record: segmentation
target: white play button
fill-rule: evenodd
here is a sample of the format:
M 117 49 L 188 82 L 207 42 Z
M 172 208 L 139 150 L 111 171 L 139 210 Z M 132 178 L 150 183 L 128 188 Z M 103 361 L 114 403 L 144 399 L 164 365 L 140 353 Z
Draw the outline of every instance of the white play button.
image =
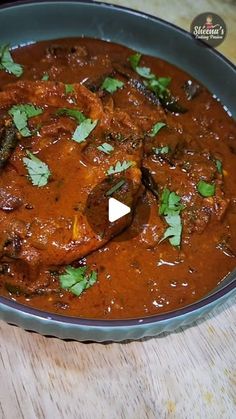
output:
M 110 222 L 113 222 L 121 218 L 131 212 L 131 208 L 114 198 L 109 198 L 108 205 L 108 217 Z

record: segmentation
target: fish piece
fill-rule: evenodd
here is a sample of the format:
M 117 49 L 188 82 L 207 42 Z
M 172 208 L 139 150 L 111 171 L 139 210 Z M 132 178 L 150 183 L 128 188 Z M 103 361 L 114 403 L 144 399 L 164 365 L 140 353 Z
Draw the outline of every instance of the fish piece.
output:
M 88 197 L 96 186 L 107 178 L 112 182 L 116 180 L 116 175 L 108 176 L 107 173 L 110 166 L 115 166 L 117 162 L 129 161 L 133 164 L 122 173 L 123 177 L 132 186 L 128 193 L 130 207 L 134 207 L 140 190 L 141 176 L 142 141 L 138 142 L 137 138 L 142 134 L 129 115 L 122 111 L 114 109 L 110 111 L 104 110 L 101 100 L 82 85 L 74 84 L 74 92 L 66 96 L 64 83 L 23 81 L 8 85 L 5 91 L 0 92 L 0 107 L 7 111 L 15 104 L 31 103 L 42 108 L 44 113 L 30 119 L 29 123 L 43 125 L 36 134 L 30 125 L 32 137 L 20 138 L 18 145 L 10 158 L 10 163 L 0 176 L 0 191 L 7 185 L 9 193 L 30 205 L 21 205 L 13 211 L 0 211 L 0 234 L 8 245 L 3 245 L 2 256 L 13 257 L 26 264 L 32 272 L 37 272 L 36 266 L 56 266 L 70 263 L 101 247 L 131 223 L 133 216 L 124 217 L 108 225 L 106 231 L 99 234 L 93 230 L 87 219 L 85 214 Z M 23 162 L 27 149 L 48 166 L 51 173 L 48 183 L 42 187 L 33 186 Z M 85 116 L 98 121 L 96 127 L 86 139 L 80 143 L 73 141 L 72 137 L 79 122 L 69 116 L 57 114 L 58 108 L 80 109 Z M 113 152 L 108 155 L 99 151 L 97 147 L 102 144 L 111 135 L 113 139 Z M 97 165 L 96 155 L 100 157 Z M 135 138 L 136 146 L 132 146 Z M 29 274 L 31 281 L 34 276 Z

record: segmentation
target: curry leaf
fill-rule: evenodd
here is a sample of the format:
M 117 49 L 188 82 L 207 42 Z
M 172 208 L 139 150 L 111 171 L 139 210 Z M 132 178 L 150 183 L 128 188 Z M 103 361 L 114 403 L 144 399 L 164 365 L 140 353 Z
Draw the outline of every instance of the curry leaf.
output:
M 108 91 L 106 92 L 112 93 L 116 92 L 116 91 L 124 86 L 124 83 L 121 81 L 114 78 L 108 77 L 107 76 L 101 86 L 102 89 Z
M 65 289 L 77 296 L 80 296 L 82 293 L 84 291 L 95 284 L 97 280 L 97 273 L 96 271 L 92 271 L 88 274 L 86 273 L 87 269 L 87 267 L 83 267 L 75 268 L 71 266 L 67 266 L 65 269 L 65 273 L 60 275 L 59 278 L 61 288 Z
M 72 139 L 77 142 L 80 143 L 85 141 L 86 139 L 96 126 L 98 121 L 97 120 L 93 121 L 90 119 L 85 119 L 76 129 L 73 135 Z
M 28 173 L 33 185 L 36 186 L 41 187 L 46 185 L 51 174 L 51 173 L 47 164 L 43 162 L 30 152 L 28 150 L 27 153 L 28 157 L 23 158 L 23 161 L 27 169 Z

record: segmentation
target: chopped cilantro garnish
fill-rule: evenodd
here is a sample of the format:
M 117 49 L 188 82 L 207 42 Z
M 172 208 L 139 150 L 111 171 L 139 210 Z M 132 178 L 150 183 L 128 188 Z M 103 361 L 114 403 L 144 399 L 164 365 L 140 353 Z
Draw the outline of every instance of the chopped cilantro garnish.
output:
M 37 116 L 41 114 L 42 114 L 43 110 L 42 109 L 30 104 L 22 104 L 20 105 L 14 105 L 8 112 L 12 117 L 15 125 L 23 137 L 27 137 L 31 135 L 33 135 L 32 134 L 27 125 L 28 119 L 29 118 Z
M 171 81 L 171 77 L 158 77 L 158 80 L 157 78 L 159 85 L 160 85 L 164 88 L 167 88 L 169 85 Z
M 20 112 L 25 112 L 27 116 L 27 118 L 29 118 L 37 116 L 43 113 L 43 109 L 42 109 L 31 104 L 23 104 L 21 105 L 14 105 L 9 112 L 9 113 L 13 110 L 18 109 L 22 111 Z
M 45 73 L 43 74 L 45 75 L 43 75 L 41 80 L 44 81 L 48 81 L 49 80 L 49 76 L 47 72 Z
M 108 170 L 107 171 L 107 175 L 110 175 L 122 172 L 128 169 L 133 166 L 133 162 L 129 161 L 124 161 L 122 162 L 118 161 L 115 166 L 110 166 Z
M 168 238 L 170 243 L 174 246 L 179 246 L 181 241 L 182 228 L 182 224 L 180 214 L 184 207 L 180 202 L 181 198 L 174 192 L 171 192 L 168 188 L 164 188 L 161 198 L 161 201 L 159 209 L 159 214 L 164 216 L 166 222 L 167 222 L 168 226 L 161 241 L 162 241 Z
M 159 210 L 159 214 L 162 215 L 169 215 L 175 212 L 179 213 L 184 207 L 183 206 L 180 202 L 181 198 L 174 192 L 171 192 L 168 188 L 164 188 L 161 198 L 161 204 Z
M 135 69 L 138 74 L 142 77 L 147 79 L 151 79 L 155 78 L 155 75 L 152 73 L 151 72 L 150 68 L 146 67 L 141 67 L 137 66 L 136 69 Z
M 106 196 L 110 196 L 120 189 L 125 183 L 125 180 L 121 180 L 106 192 Z
M 72 137 L 73 140 L 79 143 L 80 143 L 86 140 L 86 139 L 96 126 L 98 121 L 97 120 L 93 121 L 90 119 L 85 119 L 76 129 Z
M 34 155 L 29 151 L 27 151 L 27 153 L 28 157 L 23 158 L 23 161 L 27 169 L 28 173 L 33 185 L 36 186 L 41 187 L 46 185 L 51 174 L 51 173 L 47 164 L 43 162 Z
M 125 84 L 121 81 L 114 78 L 108 77 L 106 77 L 101 86 L 102 89 L 108 91 L 106 92 L 112 93 L 116 92 L 118 89 L 123 87 L 124 85 Z
M 153 148 L 154 153 L 158 155 L 163 154 L 168 154 L 170 151 L 170 147 L 168 146 L 165 146 L 161 147 Z
M 210 197 L 215 195 L 215 186 L 214 184 L 210 184 L 202 180 L 200 180 L 197 185 L 197 189 L 201 196 L 202 195 L 204 197 Z
M 77 110 L 78 109 L 61 108 L 55 113 L 60 116 L 66 115 L 65 116 L 73 117 L 72 118 L 76 119 L 77 122 L 81 124 L 82 122 L 86 120 L 86 118 L 81 111 Z
M 148 67 L 140 67 L 139 64 L 141 58 L 141 54 L 137 53 L 129 57 L 129 60 L 131 64 L 131 66 L 139 75 L 147 80 L 144 82 L 146 86 L 147 87 L 151 90 L 158 96 L 163 98 L 165 94 L 166 95 L 170 93 L 167 88 L 171 82 L 171 78 L 169 77 L 158 77 L 154 74 L 152 73 L 150 68 Z
M 105 153 L 106 154 L 110 154 L 114 149 L 115 148 L 108 143 L 104 142 L 104 143 L 97 147 L 97 149 Z
M 158 122 L 154 124 L 152 128 L 150 133 L 148 134 L 150 137 L 154 137 L 161 129 L 162 128 L 166 126 L 166 124 L 162 122 Z
M 131 66 L 135 71 L 137 67 L 138 66 L 141 59 L 141 55 L 140 53 L 137 53 L 133 54 L 133 55 L 129 57 L 129 59 Z
M 158 97 L 163 99 L 166 95 L 169 96 L 170 94 L 169 90 L 167 88 L 169 85 L 171 81 L 171 78 L 169 77 L 156 77 L 156 76 L 150 80 L 146 81 L 145 84 L 149 89 L 150 90 L 154 92 Z
M 16 77 L 20 77 L 23 73 L 23 69 L 22 65 L 15 63 L 12 58 L 9 48 L 9 45 L 5 44 L 5 45 L 0 46 L 0 70 L 4 70 L 16 76 Z
M 74 92 L 74 88 L 73 84 L 65 84 L 65 93 L 68 94 L 73 93 Z
M 182 226 L 181 218 L 179 214 L 175 214 L 173 215 L 169 215 L 165 216 L 165 220 L 169 226 L 164 233 L 162 240 L 164 240 L 168 238 L 171 245 L 175 246 L 179 246 L 181 242 Z
M 151 79 L 155 78 L 155 75 L 152 73 L 151 72 L 150 68 L 146 67 L 140 67 L 139 64 L 141 59 L 141 55 L 140 53 L 136 53 L 129 57 L 129 60 L 132 68 L 142 77 L 147 79 Z
M 87 269 L 87 267 L 83 267 L 75 268 L 71 266 L 67 266 L 65 269 L 65 273 L 60 275 L 59 278 L 61 288 L 65 289 L 77 296 L 80 296 L 82 292 L 89 288 L 95 284 L 97 280 L 97 273 L 96 271 L 92 271 L 88 274 L 86 273 Z
M 222 161 L 218 159 L 216 159 L 215 162 L 218 173 L 222 174 L 223 168 Z
M 155 94 L 159 99 L 161 103 L 164 107 L 172 112 L 177 113 L 185 113 L 187 110 L 179 103 L 178 99 L 173 96 L 168 88 L 171 81 L 171 77 L 159 77 L 153 73 L 149 67 L 140 67 L 139 64 L 141 58 L 141 54 L 137 53 L 129 57 L 130 64 L 134 71 L 136 71 L 141 77 L 145 79 L 143 82 L 146 87 L 150 90 L 155 93 Z

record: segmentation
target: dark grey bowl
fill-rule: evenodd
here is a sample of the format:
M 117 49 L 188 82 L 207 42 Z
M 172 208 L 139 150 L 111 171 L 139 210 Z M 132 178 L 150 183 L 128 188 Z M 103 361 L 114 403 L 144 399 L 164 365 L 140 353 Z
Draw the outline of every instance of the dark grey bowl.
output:
M 136 11 L 107 4 L 84 1 L 41 1 L 39 2 L 20 2 L 0 6 L 0 35 L 1 43 L 9 43 L 13 45 L 25 44 L 40 40 L 66 37 L 89 36 L 120 43 L 147 54 L 160 57 L 184 69 L 208 87 L 215 94 L 234 116 L 236 115 L 236 96 L 233 87 L 236 81 L 236 67 L 219 53 L 194 40 L 190 34 L 175 26 L 160 19 Z M 157 335 L 165 331 L 172 331 L 181 326 L 186 325 L 203 316 L 235 293 L 236 283 L 236 274 L 234 271 L 210 294 L 196 303 L 177 311 L 142 319 L 115 321 L 110 320 L 104 321 L 72 318 L 44 312 L 24 306 L 0 296 L 0 318 L 6 321 L 43 334 L 72 339 L 101 341 L 110 340 L 119 341 Z

